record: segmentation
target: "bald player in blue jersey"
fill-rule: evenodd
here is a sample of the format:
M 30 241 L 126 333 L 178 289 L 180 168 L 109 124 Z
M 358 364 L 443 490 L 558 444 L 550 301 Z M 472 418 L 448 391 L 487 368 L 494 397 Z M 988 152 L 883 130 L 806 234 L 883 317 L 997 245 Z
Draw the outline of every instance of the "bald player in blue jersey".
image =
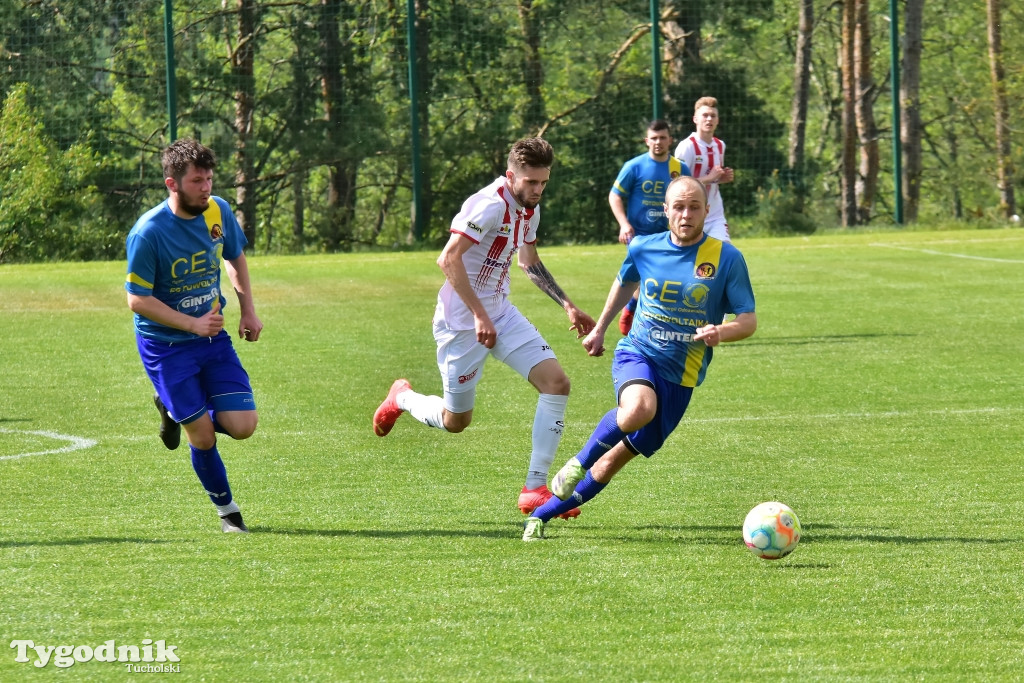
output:
M 127 237 L 127 302 L 134 315 L 137 347 L 146 372 L 155 389 L 154 401 L 161 416 L 160 436 L 167 449 L 177 449 L 183 426 L 190 446 L 192 466 L 220 516 L 222 532 L 243 533 L 248 531 L 228 483 L 226 469 L 217 447 L 217 431 L 238 440 L 250 437 L 256 429 L 258 417 L 251 384 L 224 327 L 223 309 L 226 303 L 221 284 L 221 265 L 226 269 L 240 307 L 239 336 L 252 343 L 258 340 L 263 326 L 255 311 L 245 255 L 246 238 L 226 201 L 212 194 L 212 177 L 216 161 L 213 152 L 193 139 L 180 139 L 162 151 L 162 167 L 169 198 L 140 217 Z
M 584 448 L 558 471 L 549 488 L 555 496 L 532 513 L 524 528 L 523 541 L 543 540 L 545 523 L 565 510 L 581 506 L 602 491 L 616 473 L 637 455 L 653 456 L 682 419 L 694 388 L 703 381 L 716 345 L 745 339 L 754 333 L 757 325 L 754 296 L 743 256 L 734 246 L 704 234 L 703 224 L 708 212 L 708 198 L 701 181 L 682 175 L 668 185 L 665 205 L 670 231 L 633 239 L 595 327 L 581 342 L 591 357 L 604 354 L 604 336 L 618 309 L 639 289 L 639 305 L 633 327 L 615 348 L 612 373 L 618 404 L 601 419 Z M 736 314 L 734 319 L 718 324 L 727 312 Z
M 634 237 L 664 232 L 668 227 L 664 209 L 665 191 L 670 181 L 681 175 L 692 175 L 689 166 L 670 154 L 672 139 L 669 125 L 665 120 L 655 119 L 648 124 L 644 141 L 648 148 L 648 152 L 631 159 L 623 165 L 608 196 L 609 205 L 619 226 L 618 242 L 627 246 Z M 623 309 L 618 328 L 623 335 L 627 334 L 635 313 L 637 302 L 635 297 L 629 300 Z

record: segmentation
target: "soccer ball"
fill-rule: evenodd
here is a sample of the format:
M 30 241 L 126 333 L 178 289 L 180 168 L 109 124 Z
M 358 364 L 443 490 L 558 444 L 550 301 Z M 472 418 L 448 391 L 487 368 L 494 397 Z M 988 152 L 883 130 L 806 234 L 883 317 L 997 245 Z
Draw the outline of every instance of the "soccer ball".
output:
M 747 514 L 742 527 L 743 539 L 750 552 L 763 559 L 778 559 L 786 556 L 796 548 L 801 536 L 801 528 L 798 518 L 792 509 L 780 502 L 765 502 L 756 506 Z

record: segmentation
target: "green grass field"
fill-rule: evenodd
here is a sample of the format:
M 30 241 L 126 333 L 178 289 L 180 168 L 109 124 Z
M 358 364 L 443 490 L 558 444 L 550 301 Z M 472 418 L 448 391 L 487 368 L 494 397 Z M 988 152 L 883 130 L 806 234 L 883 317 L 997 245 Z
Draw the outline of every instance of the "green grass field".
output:
M 1024 662 L 1024 498 L 1024 322 L 1024 230 L 857 233 L 742 241 L 757 296 L 760 327 L 754 338 L 721 348 L 679 429 L 654 459 L 633 462 L 576 520 L 551 522 L 546 543 L 523 544 L 516 498 L 527 464 L 536 392 L 504 366 L 491 361 L 481 384 L 474 424 L 461 435 L 440 433 L 404 416 L 385 440 L 373 436 L 369 419 L 395 377 L 406 376 L 422 391 L 439 391 L 430 321 L 441 276 L 432 253 L 250 258 L 259 313 L 267 327 L 259 343 L 237 345 L 256 389 L 262 425 L 249 441 L 219 443 L 251 535 L 225 535 L 189 464 L 187 448 L 164 450 L 124 299 L 122 263 L 0 266 L 0 681 L 57 672 L 16 661 L 16 639 L 43 645 L 135 645 L 163 639 L 180 658 L 174 680 L 752 680 L 771 676 L 791 680 L 1019 680 Z M 516 271 L 511 298 L 546 335 L 574 383 L 558 466 L 581 446 L 597 419 L 613 405 L 609 357 L 587 358 L 558 308 Z M 597 317 L 623 252 L 620 246 L 540 249 L 546 264 L 577 303 Z M 794 554 L 778 562 L 759 561 L 742 546 L 739 527 L 749 507 L 773 498 L 790 504 L 801 518 L 805 536 Z M 61 671 L 73 679 L 122 680 L 135 676 L 122 663 L 93 660 Z M 230 330 L 238 326 L 235 301 L 227 310 Z

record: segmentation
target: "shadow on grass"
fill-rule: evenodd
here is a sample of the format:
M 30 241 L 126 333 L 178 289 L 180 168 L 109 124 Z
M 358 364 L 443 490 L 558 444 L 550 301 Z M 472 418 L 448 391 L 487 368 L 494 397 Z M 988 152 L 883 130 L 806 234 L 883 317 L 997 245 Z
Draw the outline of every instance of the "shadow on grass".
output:
M 1022 538 L 998 538 L 943 536 L 911 536 L 892 533 L 872 532 L 873 527 L 855 527 L 840 525 L 818 523 L 813 525 L 804 525 L 802 530 L 801 545 L 816 543 L 855 542 L 886 543 L 900 545 L 934 544 L 941 543 L 974 544 L 1021 544 Z M 702 542 L 714 545 L 730 545 L 741 537 L 741 526 L 716 525 L 662 525 L 652 524 L 633 526 L 637 530 L 673 534 L 691 539 L 696 536 Z M 723 532 L 729 535 L 712 535 L 700 532 Z
M 429 529 L 425 528 L 403 529 L 336 529 L 290 528 L 256 525 L 249 525 L 251 533 L 266 534 L 278 534 L 288 536 L 349 537 L 392 539 L 413 538 L 448 537 L 456 538 L 460 537 L 469 538 L 507 538 L 511 535 L 505 527 L 496 527 L 488 530 L 446 529 Z
M 743 342 L 747 346 L 759 346 L 825 344 L 847 343 L 864 340 L 883 338 L 913 337 L 918 335 L 904 333 L 864 333 L 860 334 L 795 336 L 785 337 L 760 337 L 756 336 Z
M 507 539 L 516 535 L 506 523 L 473 523 L 474 529 L 409 528 L 405 529 L 320 529 L 253 525 L 249 527 L 253 533 L 292 536 L 347 537 L 391 539 L 446 537 Z M 671 525 L 649 524 L 616 529 L 588 527 L 588 531 L 594 531 L 596 536 L 608 537 L 610 532 L 616 540 L 637 543 L 653 542 L 662 543 L 673 538 L 685 538 L 689 542 L 725 546 L 742 544 L 740 525 Z M 1022 539 L 942 536 L 911 536 L 870 532 L 871 527 L 859 527 L 862 531 L 854 531 L 857 527 L 823 524 L 804 527 L 800 544 L 848 542 L 888 543 L 899 545 L 946 543 L 971 544 L 1020 544 Z M 574 527 L 577 521 L 553 521 L 550 531 L 555 534 Z M 521 523 L 517 522 L 512 527 L 521 528 Z
M 37 547 L 50 547 L 113 544 L 158 544 L 173 543 L 177 541 L 154 539 L 149 539 L 125 537 L 81 537 L 83 538 L 28 540 L 0 540 L 0 548 Z
M 34 420 L 31 418 L 8 418 L 0 417 L 0 423 L 17 422 L 31 422 Z

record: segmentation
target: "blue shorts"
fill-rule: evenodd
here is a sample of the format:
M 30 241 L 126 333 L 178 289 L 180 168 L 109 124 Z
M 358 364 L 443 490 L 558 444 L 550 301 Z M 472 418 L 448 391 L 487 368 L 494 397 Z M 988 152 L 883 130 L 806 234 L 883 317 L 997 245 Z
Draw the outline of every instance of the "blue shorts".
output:
M 198 419 L 209 410 L 220 411 L 254 411 L 256 406 L 248 375 L 242 366 L 227 332 L 222 330 L 216 337 L 169 343 L 148 339 L 136 334 L 137 345 L 145 370 L 162 402 L 175 421 L 186 424 Z
M 656 413 L 652 421 L 640 429 L 627 435 L 624 440 L 625 444 L 632 452 L 650 457 L 660 448 L 679 423 L 687 409 L 694 387 L 686 387 L 662 378 L 644 356 L 629 350 L 616 350 L 612 367 L 612 373 L 617 403 L 624 388 L 633 384 L 641 384 L 651 387 L 655 392 L 657 399 Z

